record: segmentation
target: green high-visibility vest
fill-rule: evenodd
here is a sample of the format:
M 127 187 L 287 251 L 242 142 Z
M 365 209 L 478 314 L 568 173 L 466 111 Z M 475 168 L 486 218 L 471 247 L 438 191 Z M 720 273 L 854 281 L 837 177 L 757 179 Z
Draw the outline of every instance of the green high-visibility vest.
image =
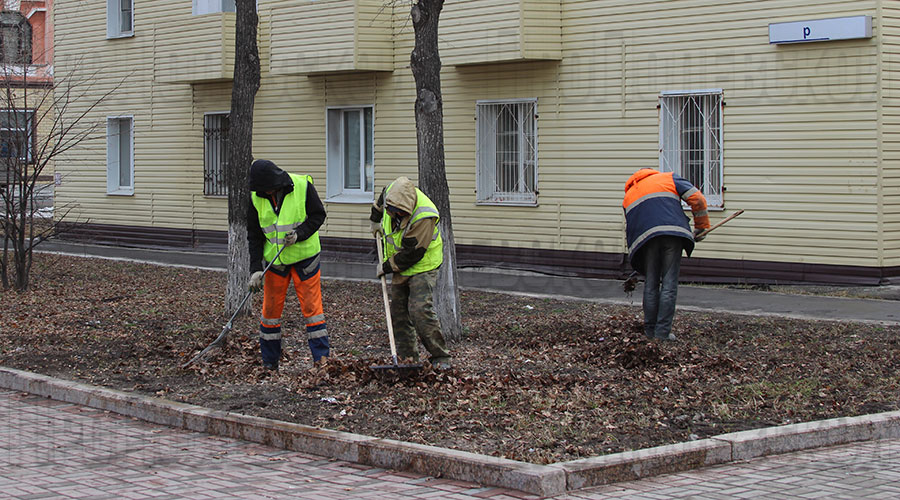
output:
M 402 240 L 411 226 L 416 222 L 422 219 L 432 217 L 436 219 L 432 240 L 421 260 L 411 267 L 398 273 L 405 276 L 410 276 L 436 269 L 441 265 L 443 258 L 443 245 L 438 223 L 440 218 L 435 204 L 420 190 L 416 188 L 417 199 L 415 208 L 406 227 L 392 232 L 393 224 L 388 211 L 384 210 L 382 220 L 383 229 L 385 237 L 384 248 L 385 253 L 384 260 L 386 261 L 392 256 L 399 252 L 402 245 Z M 392 187 L 393 183 L 385 190 L 385 198 Z
M 276 214 L 269 199 L 257 196 L 256 192 L 251 192 L 251 200 L 259 216 L 259 223 L 266 239 L 264 246 L 263 256 L 267 262 L 271 262 L 284 244 L 285 236 L 307 219 L 306 206 L 307 183 L 313 183 L 312 177 L 307 175 L 302 176 L 293 174 L 289 174 L 295 188 L 284 197 L 279 213 Z M 275 265 L 289 265 L 314 256 L 321 251 L 318 231 L 308 238 L 284 249 Z

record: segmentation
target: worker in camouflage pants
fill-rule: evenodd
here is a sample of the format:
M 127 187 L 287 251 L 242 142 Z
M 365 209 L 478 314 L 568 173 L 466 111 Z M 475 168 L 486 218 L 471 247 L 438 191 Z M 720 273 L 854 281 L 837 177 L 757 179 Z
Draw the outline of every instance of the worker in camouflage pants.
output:
M 436 282 L 438 270 L 443 260 L 443 245 L 438 225 L 439 215 L 434 203 L 406 177 L 400 177 L 384 189 L 372 209 L 371 217 L 373 234 L 384 241 L 384 254 L 378 268 L 377 277 L 392 273 L 391 286 L 391 314 L 398 357 L 415 361 L 419 359 L 416 333 L 429 354 L 432 366 L 437 369 L 450 369 L 451 359 L 433 307 L 433 292 Z

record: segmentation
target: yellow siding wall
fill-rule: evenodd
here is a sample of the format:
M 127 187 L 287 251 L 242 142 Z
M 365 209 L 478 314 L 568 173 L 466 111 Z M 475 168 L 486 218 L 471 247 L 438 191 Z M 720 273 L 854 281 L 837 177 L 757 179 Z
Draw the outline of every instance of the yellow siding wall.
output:
M 356 29 L 356 68 L 380 71 L 393 70 L 392 10 L 383 0 L 357 0 Z
M 440 46 L 442 61 L 447 65 L 509 61 L 521 59 L 521 8 L 519 0 L 503 2 L 487 0 L 462 0 L 455 2 L 446 2 L 441 16 L 440 27 L 442 42 Z
M 330 69 L 345 70 L 353 68 L 355 49 L 354 38 L 355 20 L 355 0 L 327 0 L 320 2 L 301 1 L 297 2 L 278 2 L 272 10 L 271 71 L 275 74 L 299 74 Z
M 96 223 L 188 228 L 197 226 L 189 215 L 192 206 L 202 212 L 202 140 L 202 131 L 192 127 L 192 94 L 190 85 L 157 83 L 153 79 L 155 23 L 183 13 L 183 2 L 137 2 L 134 15 L 136 35 L 130 38 L 106 40 L 106 2 L 96 1 L 87 3 L 61 2 L 54 5 L 57 25 L 55 36 L 57 78 L 64 78 L 76 87 L 71 94 L 80 97 L 73 102 L 67 112 L 74 116 L 94 104 L 106 93 L 113 92 L 90 113 L 90 124 L 97 127 L 90 139 L 69 152 L 58 167 L 65 177 L 56 192 L 57 206 L 69 204 L 75 207 L 69 218 Z M 106 116 L 134 115 L 135 172 L 134 176 L 135 194 L 131 196 L 110 196 L 106 194 Z M 220 204 L 218 221 L 225 221 L 224 204 Z M 220 222 L 213 229 L 225 229 L 225 222 Z M 190 15 L 190 3 L 185 11 Z
M 630 3 L 585 0 L 564 2 L 563 19 L 564 60 L 559 69 L 560 116 L 566 124 L 580 123 L 576 130 L 565 130 L 565 137 L 548 136 L 543 109 L 541 117 L 541 200 L 546 199 L 548 176 L 561 193 L 574 189 L 569 212 L 584 203 L 596 222 L 588 240 L 609 242 L 621 235 L 612 222 L 622 219 L 621 210 L 613 207 L 629 174 L 639 167 L 658 165 L 657 96 L 660 91 L 722 88 L 727 105 L 724 112 L 724 164 L 725 204 L 728 212 L 744 208 L 747 212 L 698 246 L 694 255 L 700 257 L 856 265 L 877 265 L 877 44 L 876 39 L 778 46 L 768 45 L 768 23 L 876 13 L 876 1 L 826 1 L 801 6 L 792 1 L 669 1 Z M 577 186 L 587 186 L 593 199 L 586 197 Z M 712 213 L 713 223 L 725 214 Z M 597 30 L 598 19 L 607 29 Z M 557 177 L 555 167 L 566 173 Z
M 270 11 L 272 23 L 272 47 L 271 70 L 274 74 L 289 75 L 301 75 L 306 73 L 348 71 L 352 70 L 387 71 L 392 69 L 391 10 L 380 0 L 358 0 L 284 1 L 273 2 Z
M 775 22 L 878 13 L 876 1 L 823 1 L 805 6 L 789 0 L 664 1 L 631 3 L 594 0 L 560 0 L 561 60 L 453 67 L 447 60 L 467 54 L 463 42 L 484 31 L 481 27 L 461 37 L 463 28 L 491 19 L 497 53 L 514 50 L 504 45 L 521 19 L 480 1 L 446 2 L 442 27 L 443 82 L 447 165 L 457 243 L 606 252 L 623 252 L 622 188 L 627 177 L 638 168 L 658 165 L 658 94 L 667 90 L 723 89 L 727 104 L 724 117 L 726 212 L 712 213 L 713 222 L 738 208 L 748 211 L 697 247 L 696 257 L 879 266 L 878 241 L 878 31 L 871 40 L 769 46 L 767 25 Z M 174 0 L 135 3 L 135 38 L 106 41 L 104 1 L 90 0 L 91 8 L 60 2 L 57 31 L 58 74 L 67 74 L 79 54 L 92 54 L 77 69 L 99 71 L 94 94 L 124 79 L 124 85 L 94 114 L 99 121 L 112 114 L 135 114 L 135 196 L 106 196 L 105 139 L 99 136 L 71 154 L 66 167 L 72 174 L 57 191 L 58 199 L 80 204 L 78 215 L 93 222 L 223 230 L 227 221 L 225 200 L 202 196 L 202 112 L 226 110 L 230 102 L 230 84 L 166 84 L 152 81 L 153 25 L 173 12 Z M 284 27 L 296 28 L 312 15 L 290 19 L 281 17 L 318 4 L 325 16 L 345 1 L 291 2 L 260 0 L 260 46 L 264 75 L 255 110 L 254 155 L 271 159 L 288 170 L 314 175 L 320 193 L 325 194 L 325 107 L 375 104 L 375 152 L 376 192 L 399 174 L 416 178 L 416 140 L 413 109 L 415 88 L 408 64 L 413 41 L 406 5 L 393 8 L 393 72 L 361 72 L 315 76 L 285 74 L 297 69 Z M 475 109 L 478 99 L 538 98 L 538 207 L 475 206 Z M 329 203 L 325 236 L 367 238 L 368 205 Z M 900 222 L 900 198 L 885 196 L 894 206 L 888 219 Z M 347 50 L 344 39 L 321 39 L 330 49 Z M 900 172 L 893 171 L 893 190 L 900 182 Z M 318 20 L 331 33 L 343 30 Z M 523 1 L 526 10 L 543 2 Z
M 163 83 L 193 82 L 229 79 L 233 76 L 234 56 L 234 33 L 235 13 L 217 13 L 198 16 L 190 16 L 190 4 L 172 13 L 170 18 L 157 24 L 154 33 L 154 54 L 155 64 L 154 79 Z M 192 30 L 185 30 L 185 20 L 189 15 L 192 23 Z M 187 45 L 192 50 L 184 50 Z
M 896 2 L 884 1 L 882 7 L 881 28 L 883 36 L 881 41 L 883 54 L 882 67 L 882 107 L 883 111 L 882 126 L 883 155 L 882 159 L 883 179 L 882 193 L 883 201 L 883 220 L 882 233 L 884 240 L 884 266 L 900 266 L 900 6 Z
M 543 59 L 558 60 L 562 58 L 561 27 L 561 11 L 562 7 L 559 0 L 521 0 L 521 15 L 523 46 L 522 51 L 525 59 Z

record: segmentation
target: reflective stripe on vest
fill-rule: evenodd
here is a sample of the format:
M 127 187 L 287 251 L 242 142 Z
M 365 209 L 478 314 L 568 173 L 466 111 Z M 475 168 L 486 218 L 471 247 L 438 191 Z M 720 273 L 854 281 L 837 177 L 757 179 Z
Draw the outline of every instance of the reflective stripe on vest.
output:
M 287 234 L 307 219 L 306 204 L 307 182 L 312 183 L 312 178 L 307 175 L 302 176 L 293 174 L 289 174 L 295 188 L 283 198 L 280 213 L 276 214 L 269 199 L 257 196 L 256 192 L 251 192 L 251 201 L 256 209 L 259 217 L 259 223 L 265 237 L 263 256 L 267 263 L 276 257 L 278 251 L 284 244 L 284 239 Z M 321 252 L 318 231 L 307 239 L 285 248 L 275 264 L 280 265 L 289 265 L 314 256 Z
M 437 209 L 433 202 L 420 190 L 416 188 L 417 202 L 409 221 L 406 227 L 392 232 L 392 220 L 387 210 L 384 210 L 382 220 L 383 230 L 385 235 L 384 240 L 385 262 L 402 248 L 402 241 L 411 226 L 416 222 L 425 218 L 436 218 L 435 226 L 431 242 L 427 248 L 424 256 L 413 266 L 399 273 L 404 276 L 409 276 L 437 269 L 443 261 L 443 245 L 439 227 L 439 221 L 440 217 Z M 387 198 L 387 194 L 393 186 L 393 182 L 385 192 L 385 201 Z

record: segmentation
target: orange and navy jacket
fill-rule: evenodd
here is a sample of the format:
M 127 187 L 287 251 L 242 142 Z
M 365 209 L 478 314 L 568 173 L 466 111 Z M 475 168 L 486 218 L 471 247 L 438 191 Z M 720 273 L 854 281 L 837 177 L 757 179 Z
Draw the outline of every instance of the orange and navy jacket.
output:
M 626 219 L 626 231 L 630 262 L 633 269 L 643 273 L 642 259 L 638 258 L 639 252 L 643 245 L 655 236 L 670 235 L 685 238 L 684 247 L 689 257 L 694 247 L 693 233 L 689 226 L 689 220 L 683 211 L 681 200 L 685 201 L 691 208 L 694 219 L 694 229 L 706 229 L 710 227 L 706 200 L 702 193 L 687 180 L 672 172 L 664 173 L 650 168 L 638 170 L 626 181 L 623 207 Z

